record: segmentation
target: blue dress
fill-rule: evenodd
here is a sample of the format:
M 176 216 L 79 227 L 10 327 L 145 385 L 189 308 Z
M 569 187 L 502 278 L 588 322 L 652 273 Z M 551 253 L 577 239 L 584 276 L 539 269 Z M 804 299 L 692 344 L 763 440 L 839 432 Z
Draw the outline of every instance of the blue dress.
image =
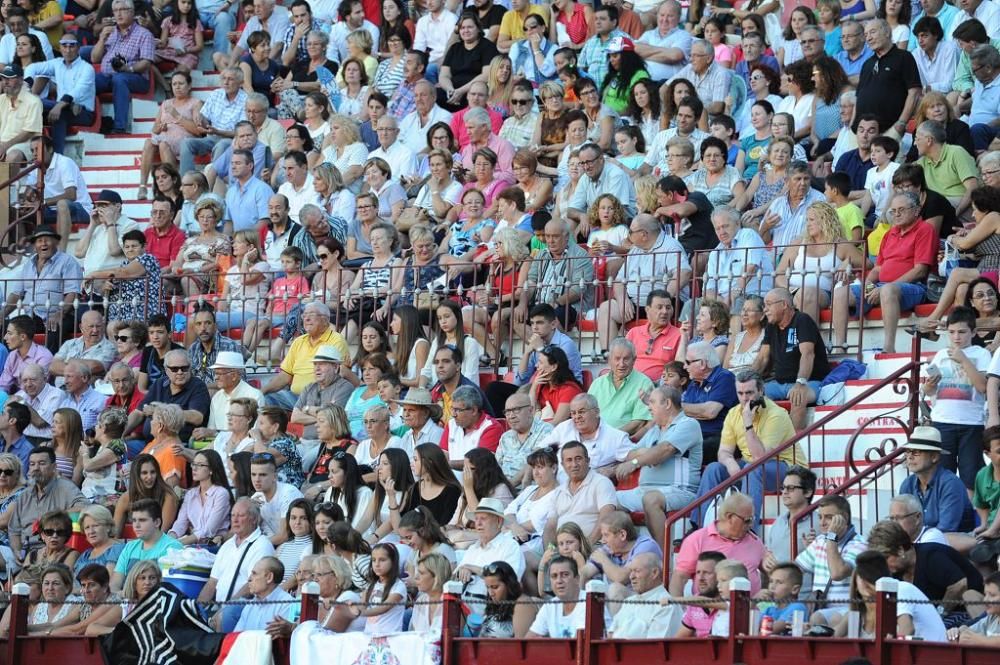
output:
M 120 542 L 113 545 L 96 558 L 92 558 L 93 548 L 88 549 L 81 554 L 75 563 L 73 572 L 75 577 L 84 567 L 90 564 L 99 564 L 103 566 L 116 563 L 120 556 L 125 546 L 125 542 Z

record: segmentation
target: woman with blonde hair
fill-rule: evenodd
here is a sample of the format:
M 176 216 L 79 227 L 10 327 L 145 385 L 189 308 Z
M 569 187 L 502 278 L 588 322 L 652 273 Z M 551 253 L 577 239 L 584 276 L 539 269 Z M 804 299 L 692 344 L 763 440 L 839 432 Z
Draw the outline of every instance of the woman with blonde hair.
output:
M 443 585 L 452 578 L 452 564 L 444 555 L 437 553 L 431 553 L 419 559 L 416 566 L 416 585 L 419 592 L 416 599 L 409 627 L 409 631 L 440 633 L 442 624 L 442 614 L 440 602 L 443 592 Z
M 792 160 L 795 144 L 789 137 L 778 137 L 771 140 L 767 147 L 766 156 L 760 160 L 760 167 L 751 180 L 745 192 L 744 199 L 750 201 L 751 209 L 744 213 L 741 221 L 745 224 L 763 217 L 773 199 L 785 191 L 787 175 L 787 169 Z
M 489 263 L 489 278 L 482 284 L 474 287 L 472 294 L 473 305 L 462 307 L 463 325 L 484 349 L 497 349 L 496 357 L 502 359 L 505 337 L 516 296 L 526 283 L 529 266 L 529 250 L 516 229 L 508 227 L 501 230 L 493 236 L 495 260 Z M 489 347 L 488 329 L 493 329 L 495 346 Z
M 11 517 L 11 508 L 19 495 L 26 489 L 25 480 L 22 475 L 23 467 L 21 460 L 12 453 L 0 453 L 0 493 L 0 545 L 9 547 L 9 533 L 7 527 Z
M 114 573 L 114 568 L 124 546 L 124 542 L 112 537 L 114 529 L 114 521 L 112 513 L 104 506 L 93 504 L 85 507 L 81 510 L 78 520 L 81 529 L 85 536 L 90 547 L 79 556 L 74 564 L 74 572 L 79 573 L 86 565 L 95 564 L 105 566 L 109 574 Z
M 374 80 L 378 66 L 378 60 L 372 55 L 374 44 L 371 34 L 365 29 L 357 29 L 349 33 L 345 38 L 348 54 L 347 59 L 354 59 L 360 62 L 369 81 Z M 338 85 L 344 87 L 343 67 L 336 77 Z
M 346 453 L 351 446 L 356 446 L 358 442 L 351 434 L 350 422 L 343 407 L 333 404 L 318 408 L 314 415 L 316 420 L 315 424 L 319 446 L 315 461 L 300 489 L 308 500 L 314 500 L 331 487 L 329 480 L 331 459 L 339 452 Z
M 453 155 L 447 150 L 436 148 L 429 151 L 427 156 L 430 173 L 424 185 L 419 189 L 410 211 L 402 215 L 397 226 L 401 233 L 406 233 L 417 223 L 424 222 L 443 229 L 447 228 L 446 220 L 449 213 L 459 203 L 463 188 L 462 183 L 454 179 L 452 170 L 454 163 Z
M 579 184 L 583 172 L 580 163 L 580 148 L 574 148 L 569 154 L 567 160 L 567 178 L 566 182 L 556 195 L 553 212 L 553 219 L 566 219 L 566 214 L 569 207 L 569 203 L 573 198 L 575 191 Z
M 329 162 L 323 162 L 313 169 L 313 186 L 320 199 L 320 206 L 330 216 L 333 227 L 332 235 L 346 238 L 348 220 L 353 217 L 356 206 L 356 196 L 345 186 L 341 173 L 337 167 Z M 247 346 L 251 349 L 256 347 Z
M 820 326 L 820 311 L 830 305 L 832 292 L 839 274 L 849 270 L 860 270 L 867 260 L 856 245 L 846 240 L 841 222 L 834 207 L 825 202 L 819 202 L 811 204 L 806 212 L 806 222 L 799 244 L 788 247 L 784 252 L 776 270 L 775 285 L 786 288 L 792 293 L 796 308 L 810 316 Z
M 547 81 L 539 87 L 538 94 L 541 101 L 541 107 L 531 144 L 539 147 L 537 154 L 539 164 L 554 169 L 565 146 L 567 126 L 565 120 L 566 107 L 564 99 L 565 93 L 563 86 L 557 81 Z
M 53 417 L 51 446 L 54 450 L 56 455 L 56 469 L 58 474 L 80 487 L 83 477 L 83 458 L 80 454 L 84 432 L 81 417 L 78 411 L 74 408 L 63 407 L 55 410 Z
M 328 122 L 330 130 L 324 140 L 322 148 L 323 161 L 332 163 L 341 173 L 344 184 L 351 189 L 352 193 L 357 194 L 360 190 L 365 164 L 369 152 L 361 137 L 360 127 L 356 121 L 347 115 L 338 113 L 331 116 Z
M 254 228 L 238 231 L 233 235 L 232 246 L 233 263 L 226 272 L 221 297 L 216 303 L 216 323 L 218 330 L 224 332 L 234 328 L 244 328 L 249 320 L 261 318 L 265 312 L 270 281 L 271 269 L 263 252 L 258 231 Z
M 510 101 L 513 90 L 514 78 L 512 74 L 513 66 L 509 56 L 501 53 L 493 58 L 487 71 L 487 78 L 488 94 L 487 107 L 499 113 L 506 119 L 510 114 Z
M 914 117 L 914 139 L 917 127 L 926 120 L 931 120 L 939 123 L 945 128 L 946 138 L 945 144 L 959 146 L 966 150 L 971 156 L 976 154 L 974 148 L 969 125 L 957 117 L 951 105 L 944 94 L 936 91 L 924 92 L 917 107 Z M 906 157 L 906 162 L 915 161 L 919 156 L 916 146 L 915 141 Z
M 229 238 L 216 230 L 223 218 L 223 204 L 212 198 L 204 198 L 195 204 L 194 215 L 200 232 L 190 235 L 182 245 L 176 257 L 164 274 L 168 275 L 172 274 L 179 281 L 184 294 L 188 298 L 213 291 L 217 257 L 230 255 L 231 245 Z
M 88 626 L 85 634 L 89 636 L 98 636 L 112 633 L 122 617 L 127 615 L 162 583 L 162 573 L 157 560 L 142 560 L 135 563 L 130 569 L 124 583 L 121 596 L 127 602 L 122 604 L 122 612 L 109 612 Z
M 159 464 L 163 480 L 171 487 L 186 486 L 187 468 L 187 460 L 180 450 L 184 450 L 184 445 L 178 436 L 185 423 L 183 410 L 177 404 L 154 402 L 149 405 L 152 409 L 151 426 L 152 439 L 141 452 L 153 456 Z
M 634 180 L 634 185 L 636 193 L 636 205 L 638 214 L 654 214 L 656 209 L 660 207 L 658 203 L 657 190 L 657 181 L 655 177 L 651 175 L 645 175 Z
M 532 213 L 539 210 L 550 210 L 553 203 L 553 183 L 549 178 L 541 177 L 537 174 L 538 160 L 530 150 L 520 149 L 514 155 L 512 162 L 516 186 L 523 190 L 525 194 L 525 212 Z

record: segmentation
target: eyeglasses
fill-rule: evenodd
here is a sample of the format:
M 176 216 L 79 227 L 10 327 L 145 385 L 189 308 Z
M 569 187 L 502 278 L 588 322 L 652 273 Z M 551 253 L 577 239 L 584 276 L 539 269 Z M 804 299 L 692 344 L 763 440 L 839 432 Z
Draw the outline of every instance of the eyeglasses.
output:
M 190 370 L 190 365 L 185 366 L 166 366 L 166 369 L 170 371 L 175 373 L 179 373 L 186 372 Z
M 753 521 L 753 516 L 748 517 L 744 517 L 738 514 L 734 513 L 729 513 L 726 517 L 734 517 L 738 519 L 746 525 L 750 525 Z
M 515 407 L 509 407 L 504 410 L 504 414 L 508 418 L 518 413 L 523 410 L 531 407 L 531 404 L 524 405 Z
M 898 208 L 890 209 L 886 212 L 891 216 L 898 217 L 903 215 L 908 211 L 914 208 L 914 206 L 910 206 L 903 208 Z
M 689 365 L 687 366 L 693 365 L 700 362 L 704 362 L 704 359 L 692 359 L 690 360 L 686 359 L 683 361 L 685 365 Z
M 475 410 L 473 407 L 462 407 L 452 406 L 452 413 L 460 413 L 469 412 Z
M 123 336 L 119 335 L 115 337 L 116 340 L 122 342 L 127 342 L 131 340 L 131 336 Z
M 9 477 L 14 476 L 17 472 L 16 470 L 8 468 L 0 469 L 0 476 Z
M 375 207 L 375 206 L 371 204 L 368 204 L 364 205 L 359 205 L 355 207 L 358 211 L 371 209 Z
M 974 300 L 997 299 L 997 295 L 994 293 L 982 292 L 971 295 Z
M 583 416 L 590 411 L 594 410 L 590 407 L 576 410 L 571 410 L 569 414 L 571 418 L 574 417 L 578 417 Z
M 897 523 L 915 516 L 920 514 L 919 510 L 914 512 L 911 512 L 903 515 L 895 516 L 889 516 L 890 520 Z
M 527 105 L 530 104 L 530 100 L 526 99 L 511 99 L 511 104 L 519 106 L 523 105 Z
M 226 416 L 230 418 L 249 418 L 249 416 L 245 414 L 239 413 L 227 413 Z
M 61 529 L 42 529 L 42 534 L 49 537 L 66 536 L 68 535 L 67 532 Z
M 781 488 L 782 492 L 789 492 L 799 490 L 803 490 L 805 487 L 798 485 L 783 485 Z

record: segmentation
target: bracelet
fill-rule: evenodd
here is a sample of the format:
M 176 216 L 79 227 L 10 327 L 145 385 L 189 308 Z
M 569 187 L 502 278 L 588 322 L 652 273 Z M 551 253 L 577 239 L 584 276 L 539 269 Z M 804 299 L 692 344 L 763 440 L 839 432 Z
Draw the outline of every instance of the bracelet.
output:
M 389 510 L 392 511 L 398 511 L 399 507 L 398 506 L 392 507 L 394 506 L 389 506 Z

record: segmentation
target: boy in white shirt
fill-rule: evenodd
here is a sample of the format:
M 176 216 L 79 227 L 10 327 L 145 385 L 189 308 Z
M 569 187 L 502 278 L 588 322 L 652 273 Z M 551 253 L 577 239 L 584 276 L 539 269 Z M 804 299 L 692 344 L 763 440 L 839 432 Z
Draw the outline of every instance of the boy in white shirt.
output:
M 561 638 L 575 637 L 577 630 L 584 628 L 586 613 L 586 597 L 580 586 L 579 570 L 575 560 L 559 555 L 552 559 L 549 566 L 549 573 L 552 590 L 556 597 L 556 601 L 542 605 L 526 636 L 528 638 L 542 637 Z
M 873 167 L 867 171 L 864 188 L 865 192 L 859 204 L 862 210 L 866 215 L 874 209 L 875 219 L 881 218 L 885 211 L 885 207 L 892 192 L 892 177 L 900 165 L 894 161 L 899 151 L 899 143 L 893 138 L 886 136 L 879 136 L 872 140 L 870 151 Z

